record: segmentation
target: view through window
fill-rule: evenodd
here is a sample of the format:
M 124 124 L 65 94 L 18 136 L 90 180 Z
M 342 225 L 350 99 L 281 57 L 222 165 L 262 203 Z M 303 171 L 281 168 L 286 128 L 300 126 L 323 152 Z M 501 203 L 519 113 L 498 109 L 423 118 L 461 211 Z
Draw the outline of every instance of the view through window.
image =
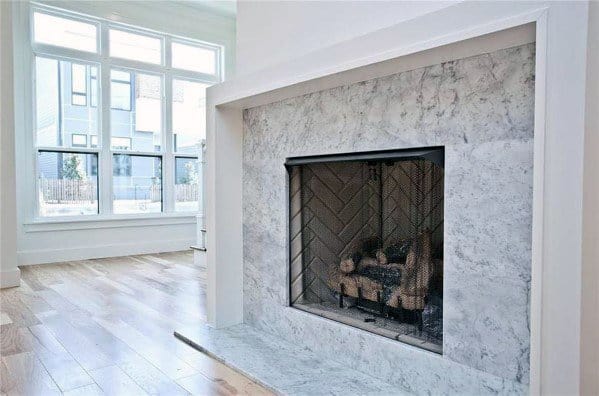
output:
M 34 128 L 37 159 L 38 216 L 98 215 L 197 211 L 200 191 L 198 157 L 205 134 L 205 102 L 206 88 L 220 81 L 222 47 L 117 24 L 109 21 L 72 15 L 36 6 L 32 15 L 35 94 Z M 107 42 L 102 42 L 98 37 L 108 37 Z M 108 58 L 101 57 L 102 53 L 110 54 Z

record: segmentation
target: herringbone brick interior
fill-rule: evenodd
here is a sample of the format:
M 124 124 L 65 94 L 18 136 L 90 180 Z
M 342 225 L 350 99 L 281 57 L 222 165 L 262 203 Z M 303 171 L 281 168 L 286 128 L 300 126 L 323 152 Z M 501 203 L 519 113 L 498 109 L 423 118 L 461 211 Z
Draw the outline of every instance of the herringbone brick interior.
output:
M 431 230 L 433 237 L 433 245 L 437 252 L 442 252 L 443 228 L 443 169 L 427 160 L 410 160 L 391 162 L 345 162 L 309 164 L 290 168 L 290 242 L 291 266 L 290 281 L 292 302 L 310 302 L 335 301 L 335 294 L 326 284 L 327 266 L 338 265 L 341 259 L 357 251 L 362 241 L 375 236 L 380 238 L 386 246 L 402 239 L 411 238 L 427 228 Z

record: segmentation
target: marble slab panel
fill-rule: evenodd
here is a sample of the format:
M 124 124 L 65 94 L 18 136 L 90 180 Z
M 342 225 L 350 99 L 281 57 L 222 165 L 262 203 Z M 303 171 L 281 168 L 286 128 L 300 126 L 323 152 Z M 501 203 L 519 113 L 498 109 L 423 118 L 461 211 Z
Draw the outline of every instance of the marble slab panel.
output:
M 407 391 L 417 393 L 449 394 L 526 393 L 529 380 L 529 306 L 532 233 L 532 203 L 534 86 L 535 48 L 533 43 L 306 95 L 246 110 L 244 114 L 243 175 L 244 231 L 244 322 L 258 329 L 331 356 L 353 368 L 374 375 Z M 445 244 L 444 321 L 443 356 L 437 355 L 288 307 L 287 184 L 284 162 L 287 157 L 438 145 L 445 146 Z
M 238 325 L 222 329 L 206 327 L 188 329 L 177 329 L 175 336 L 197 349 L 213 357 L 219 361 L 237 370 L 262 385 L 283 395 L 344 395 L 410 395 L 406 391 L 379 379 L 349 368 L 334 360 L 292 343 L 257 330 L 247 325 Z

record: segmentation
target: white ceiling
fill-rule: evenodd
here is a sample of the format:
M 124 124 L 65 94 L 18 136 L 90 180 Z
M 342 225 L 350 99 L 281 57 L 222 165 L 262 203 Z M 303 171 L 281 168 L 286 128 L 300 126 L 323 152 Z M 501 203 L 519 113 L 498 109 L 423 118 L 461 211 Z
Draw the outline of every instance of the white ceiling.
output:
M 208 11 L 225 16 L 234 18 L 236 16 L 237 8 L 237 0 L 184 0 L 183 3 L 187 3 L 195 8 L 205 11 Z

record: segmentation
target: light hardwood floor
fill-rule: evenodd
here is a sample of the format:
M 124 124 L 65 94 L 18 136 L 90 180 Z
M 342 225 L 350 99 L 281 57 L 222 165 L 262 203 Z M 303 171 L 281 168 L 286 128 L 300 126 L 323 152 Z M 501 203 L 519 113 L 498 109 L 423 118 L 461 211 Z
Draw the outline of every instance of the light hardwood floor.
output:
M 194 266 L 191 251 L 90 260 L 22 267 L 22 287 L 1 290 L 0 319 L 0 390 L 1 394 L 32 395 L 42 394 L 93 395 L 99 394 L 120 395 L 162 394 L 227 395 L 237 394 L 266 395 L 270 392 L 237 372 L 212 359 L 174 338 L 173 332 L 176 328 L 199 324 L 205 320 L 205 269 Z

